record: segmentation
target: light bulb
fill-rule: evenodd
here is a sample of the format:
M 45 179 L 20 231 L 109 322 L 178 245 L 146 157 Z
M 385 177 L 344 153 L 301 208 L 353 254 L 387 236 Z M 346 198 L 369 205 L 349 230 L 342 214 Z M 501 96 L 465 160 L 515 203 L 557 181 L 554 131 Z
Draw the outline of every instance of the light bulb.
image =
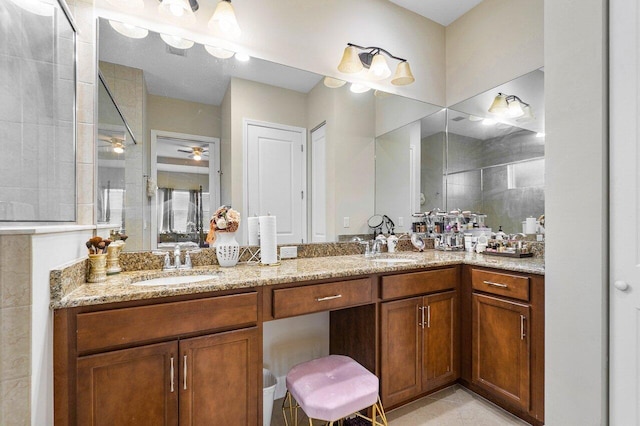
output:
M 250 56 L 248 54 L 239 52 L 235 54 L 235 58 L 239 61 L 244 62 L 246 62 L 250 60 Z
M 514 101 L 509 102 L 508 107 L 507 115 L 512 118 L 515 118 L 520 117 L 525 114 L 524 113 L 522 106 L 522 104 L 516 99 L 512 100 Z
M 196 153 L 194 153 L 193 158 L 196 161 L 200 161 L 202 158 L 200 154 Z
M 539 138 L 544 138 L 546 136 L 544 132 L 538 132 L 537 134 L 536 132 L 536 137 Z
M 184 11 L 182 7 L 178 4 L 174 3 L 169 6 L 170 13 L 171 12 L 174 16 L 179 17 L 180 17 L 184 15 Z
M 374 55 L 369 69 L 368 78 L 372 80 L 381 80 L 386 78 L 391 75 L 391 71 L 383 55 L 379 53 Z
M 352 83 L 350 87 L 350 91 L 354 93 L 364 93 L 370 90 L 371 89 L 370 87 L 360 83 Z
M 490 118 L 485 118 L 482 122 L 482 124 L 487 126 L 496 124 L 496 121 Z

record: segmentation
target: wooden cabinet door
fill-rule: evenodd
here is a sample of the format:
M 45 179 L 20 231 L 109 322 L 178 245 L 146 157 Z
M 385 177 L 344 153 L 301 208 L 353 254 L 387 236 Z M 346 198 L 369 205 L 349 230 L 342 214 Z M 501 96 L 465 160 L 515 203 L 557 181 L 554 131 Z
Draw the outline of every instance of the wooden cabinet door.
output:
M 77 424 L 91 426 L 136 425 L 178 425 L 178 390 L 177 386 L 178 342 L 163 343 L 78 358 L 77 369 Z
M 180 426 L 205 425 L 256 425 L 258 416 L 258 332 L 256 327 L 247 329 L 222 333 L 183 340 L 180 341 Z
M 454 291 L 429 296 L 425 296 L 423 302 L 425 319 L 422 328 L 423 332 L 422 351 L 422 391 L 428 391 L 457 380 L 459 373 L 459 346 L 458 311 L 458 300 Z
M 529 411 L 530 407 L 530 357 L 529 332 L 530 306 L 492 297 L 477 294 L 473 294 L 472 347 L 472 382 L 486 390 L 502 400 Z
M 381 303 L 381 398 L 384 406 L 392 406 L 421 393 L 420 350 L 420 337 L 421 329 L 419 324 L 421 320 L 420 308 L 422 307 L 422 296 L 398 301 Z

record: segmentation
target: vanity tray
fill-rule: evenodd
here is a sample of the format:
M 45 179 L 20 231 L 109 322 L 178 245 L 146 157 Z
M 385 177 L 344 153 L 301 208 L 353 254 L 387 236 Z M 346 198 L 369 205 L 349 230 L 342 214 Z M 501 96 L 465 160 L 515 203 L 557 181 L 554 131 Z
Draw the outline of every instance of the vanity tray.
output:
M 522 258 L 533 257 L 533 253 L 520 253 L 518 252 L 514 253 L 500 252 L 486 251 L 483 253 L 487 255 L 496 256 L 514 258 Z

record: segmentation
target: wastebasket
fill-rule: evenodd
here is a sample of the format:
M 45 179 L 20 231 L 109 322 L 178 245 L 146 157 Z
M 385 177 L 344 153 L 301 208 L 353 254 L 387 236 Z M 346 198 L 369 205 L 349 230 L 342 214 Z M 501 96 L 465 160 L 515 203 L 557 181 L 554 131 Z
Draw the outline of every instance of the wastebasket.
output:
M 276 389 L 277 381 L 276 377 L 267 369 L 263 367 L 263 426 L 270 426 L 274 401 L 275 389 Z

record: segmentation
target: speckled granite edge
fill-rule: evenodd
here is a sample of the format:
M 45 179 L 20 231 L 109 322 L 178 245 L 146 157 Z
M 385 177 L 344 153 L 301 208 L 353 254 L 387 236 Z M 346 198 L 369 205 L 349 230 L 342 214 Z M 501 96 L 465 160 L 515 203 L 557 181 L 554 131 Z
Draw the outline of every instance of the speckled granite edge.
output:
M 72 292 L 80 286 L 85 283 L 88 264 L 88 259 L 81 259 L 60 267 L 60 269 L 55 269 L 50 271 L 50 294 L 51 300 L 56 300 L 61 299 L 65 295 Z

